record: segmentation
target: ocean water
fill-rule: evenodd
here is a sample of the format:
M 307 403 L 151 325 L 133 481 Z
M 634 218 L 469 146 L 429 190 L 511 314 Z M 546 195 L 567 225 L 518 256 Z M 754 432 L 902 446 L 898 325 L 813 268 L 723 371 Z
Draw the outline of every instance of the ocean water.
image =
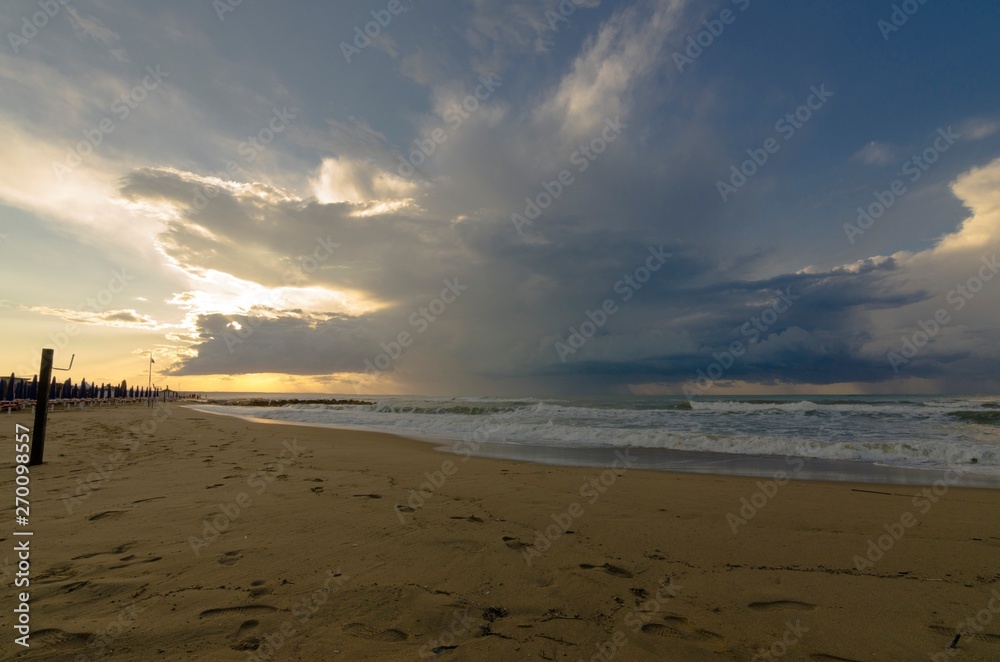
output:
M 1000 396 L 906 396 L 811 396 L 701 397 L 690 402 L 686 397 L 619 397 L 566 399 L 372 396 L 373 405 L 296 404 L 279 407 L 243 407 L 198 404 L 198 409 L 265 420 L 390 432 L 440 443 L 442 451 L 569 465 L 610 466 L 626 449 L 635 467 L 766 476 L 780 470 L 800 478 L 920 484 L 948 476 L 951 484 L 1000 487 Z M 271 394 L 273 398 L 307 397 Z

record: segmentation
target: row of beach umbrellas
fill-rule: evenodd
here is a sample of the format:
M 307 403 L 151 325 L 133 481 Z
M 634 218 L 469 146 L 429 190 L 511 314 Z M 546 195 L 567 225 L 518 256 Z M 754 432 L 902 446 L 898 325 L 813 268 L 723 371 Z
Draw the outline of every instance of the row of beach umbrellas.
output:
M 160 393 L 159 387 L 141 388 L 130 386 L 123 380 L 119 385 L 89 383 L 84 379 L 74 385 L 70 378 L 60 384 L 54 377 L 49 387 L 49 399 L 92 399 L 157 397 Z M 0 378 L 0 399 L 7 402 L 19 400 L 37 400 L 39 391 L 37 374 L 31 379 L 17 377 L 12 372 L 9 378 Z

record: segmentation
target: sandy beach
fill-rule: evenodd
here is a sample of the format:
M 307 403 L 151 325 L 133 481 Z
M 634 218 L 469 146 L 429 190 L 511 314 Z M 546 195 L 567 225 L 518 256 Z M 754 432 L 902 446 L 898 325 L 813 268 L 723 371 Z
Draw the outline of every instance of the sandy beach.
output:
M 1000 490 L 864 485 L 693 475 L 631 469 L 625 452 L 615 470 L 544 466 L 441 453 L 428 444 L 385 434 L 250 422 L 170 405 L 153 411 L 140 407 L 60 412 L 50 415 L 45 465 L 32 468 L 30 588 L 14 589 L 17 539 L 4 533 L 3 658 L 42 660 L 329 660 L 799 660 L 840 661 L 952 659 L 946 648 L 961 631 L 954 660 L 1000 659 Z M 13 612 L 22 590 L 30 590 L 30 650 L 16 644 Z M 14 471 L 9 464 L 0 481 L 13 519 Z M 11 444 L 16 423 L 31 425 L 29 413 L 5 417 Z

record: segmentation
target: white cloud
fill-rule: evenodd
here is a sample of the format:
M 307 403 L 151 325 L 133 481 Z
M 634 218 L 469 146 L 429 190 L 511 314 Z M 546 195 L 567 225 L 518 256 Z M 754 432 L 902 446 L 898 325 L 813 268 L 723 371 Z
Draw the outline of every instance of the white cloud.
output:
M 544 125 L 557 126 L 560 133 L 573 139 L 590 134 L 608 118 L 612 119 L 629 111 L 628 94 L 637 81 L 654 70 L 660 61 L 667 35 L 677 28 L 681 10 L 686 3 L 682 0 L 672 0 L 656 4 L 650 13 L 640 6 L 633 6 L 615 13 L 601 28 L 596 36 L 588 40 L 551 98 L 536 111 L 536 121 Z
M 965 140 L 982 140 L 996 134 L 1000 129 L 1000 120 L 990 117 L 974 117 L 964 121 L 958 125 L 958 131 Z
M 329 157 L 323 160 L 317 177 L 312 181 L 313 191 L 318 201 L 325 203 L 347 202 L 354 203 L 365 203 L 373 201 L 399 200 L 413 195 L 418 188 L 417 184 L 385 171 L 372 161 L 365 161 L 346 158 Z
M 958 132 L 967 140 L 975 141 L 987 138 L 997 133 L 1000 129 L 1000 121 L 994 118 L 978 117 L 967 120 L 959 125 Z
M 971 210 L 971 215 L 956 232 L 944 236 L 934 250 L 935 255 L 959 251 L 996 250 L 1000 245 L 1000 158 L 990 163 L 962 174 L 951 185 L 952 192 Z

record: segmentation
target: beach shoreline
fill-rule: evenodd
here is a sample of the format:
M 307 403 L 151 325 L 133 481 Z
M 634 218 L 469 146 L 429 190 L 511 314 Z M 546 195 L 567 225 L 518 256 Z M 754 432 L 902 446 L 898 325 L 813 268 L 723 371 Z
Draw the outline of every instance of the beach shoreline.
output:
M 945 468 L 898 467 L 867 460 L 841 460 L 793 455 L 755 455 L 732 452 L 693 451 L 635 446 L 567 446 L 535 441 L 528 443 L 503 443 L 490 441 L 487 426 L 468 435 L 467 439 L 443 439 L 439 437 L 332 423 L 264 418 L 242 411 L 226 411 L 227 406 L 216 403 L 210 405 L 187 403 L 187 407 L 206 413 L 235 417 L 264 424 L 280 424 L 362 432 L 385 432 L 430 445 L 441 452 L 556 466 L 581 467 L 611 467 L 619 453 L 626 452 L 633 458 L 632 468 L 659 471 L 759 478 L 785 477 L 789 480 L 885 485 L 971 487 L 1000 490 L 1000 476 L 979 472 L 984 468 L 971 464 L 954 464 Z
M 781 652 L 785 659 L 924 659 L 944 652 L 959 628 L 962 659 L 993 660 L 1000 651 L 1000 614 L 990 610 L 1000 583 L 994 560 L 1000 547 L 1000 491 L 987 489 L 799 481 L 652 471 L 632 467 L 625 453 L 615 469 L 546 465 L 436 452 L 433 446 L 390 434 L 252 422 L 171 405 L 153 408 L 125 407 L 55 413 L 49 420 L 45 465 L 32 468 L 32 649 L 23 652 L 8 638 L 4 659 L 94 659 L 113 650 L 115 659 L 343 659 L 347 660 L 478 659 L 746 659 Z M 2 628 L 11 634 L 15 588 L 6 581 Z M 17 412 L 7 418 L 12 438 L 16 422 L 30 427 L 31 416 Z M 7 468 L 0 489 L 12 495 L 15 473 Z

